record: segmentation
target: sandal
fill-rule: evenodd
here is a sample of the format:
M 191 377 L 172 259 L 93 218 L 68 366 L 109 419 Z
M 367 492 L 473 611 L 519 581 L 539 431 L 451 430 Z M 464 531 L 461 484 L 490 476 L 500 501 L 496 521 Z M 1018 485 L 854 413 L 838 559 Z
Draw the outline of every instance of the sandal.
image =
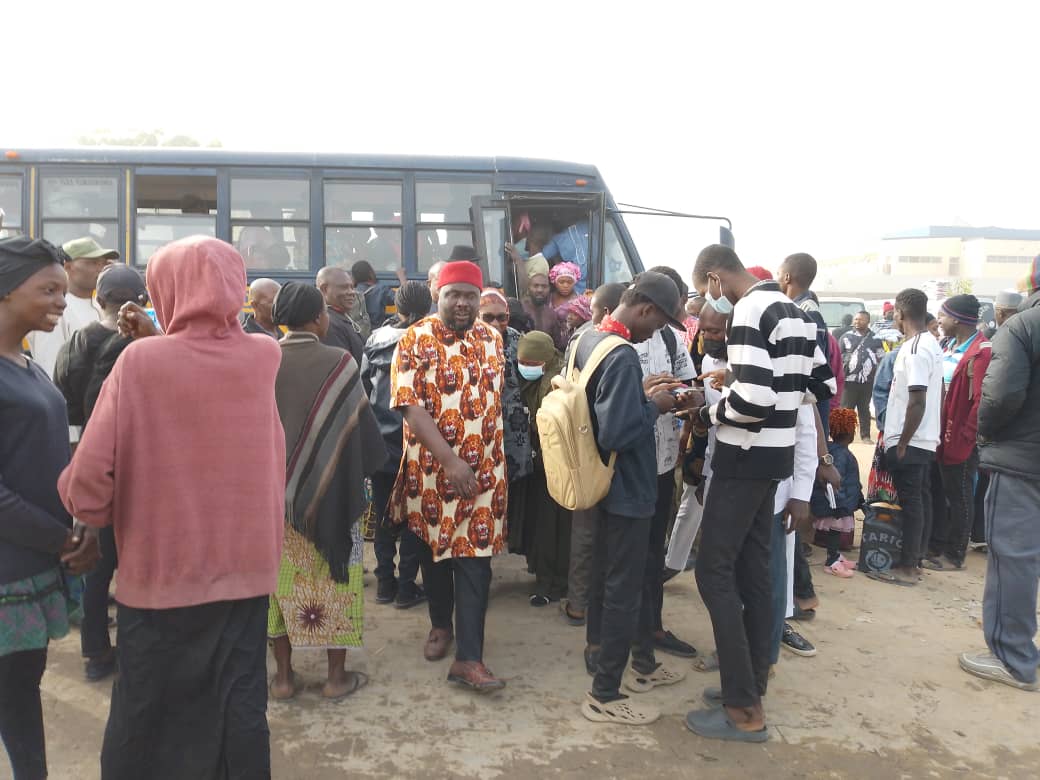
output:
M 824 567 L 825 571 L 828 573 L 841 578 L 850 578 L 854 575 L 852 570 L 844 566 L 841 559 L 833 563 Z
M 719 667 L 717 652 L 714 651 L 708 655 L 700 655 L 694 660 L 693 665 L 696 670 L 702 672 L 710 672 L 717 671 Z
M 623 687 L 634 693 L 645 693 L 650 691 L 655 687 L 675 684 L 685 679 L 685 672 L 670 669 L 659 663 L 651 673 L 643 673 L 630 666 L 623 678 Z
M 597 700 L 591 694 L 587 694 L 585 700 L 581 706 L 581 712 L 589 721 L 601 723 L 616 723 L 620 725 L 647 725 L 656 721 L 660 715 L 659 711 L 649 706 L 634 703 L 627 697 L 604 703 Z
M 738 728 L 732 721 L 724 709 L 713 707 L 705 710 L 691 711 L 686 717 L 685 722 L 688 729 L 699 736 L 712 739 L 756 743 L 766 742 L 769 738 L 768 730 L 764 728 L 754 731 L 746 731 Z
M 586 618 L 584 612 L 579 616 L 571 612 L 569 602 L 569 601 L 563 599 L 560 603 L 560 610 L 564 620 L 570 625 L 575 626 L 584 626 L 586 623 Z
M 367 685 L 370 679 L 368 675 L 363 672 L 357 671 L 349 671 L 347 675 L 353 675 L 354 684 L 349 689 L 343 693 L 335 696 L 327 696 L 322 692 L 322 697 L 328 701 L 339 701 L 352 695 Z

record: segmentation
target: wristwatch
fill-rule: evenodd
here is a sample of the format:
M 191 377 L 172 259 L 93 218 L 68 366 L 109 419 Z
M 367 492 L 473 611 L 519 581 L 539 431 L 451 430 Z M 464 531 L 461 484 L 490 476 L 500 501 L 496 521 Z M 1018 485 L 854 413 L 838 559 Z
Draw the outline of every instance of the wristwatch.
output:
M 834 462 L 833 456 L 829 453 L 819 457 L 819 466 L 833 466 Z

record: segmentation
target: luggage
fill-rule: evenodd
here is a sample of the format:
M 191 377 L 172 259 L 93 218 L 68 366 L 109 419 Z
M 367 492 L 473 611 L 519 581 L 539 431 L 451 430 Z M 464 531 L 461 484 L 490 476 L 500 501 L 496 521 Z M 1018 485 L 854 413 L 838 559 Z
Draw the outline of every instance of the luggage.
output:
M 857 568 L 863 572 L 884 572 L 898 564 L 902 554 L 903 539 L 901 510 L 899 506 L 885 502 L 877 502 L 864 506 L 864 519 L 859 558 Z

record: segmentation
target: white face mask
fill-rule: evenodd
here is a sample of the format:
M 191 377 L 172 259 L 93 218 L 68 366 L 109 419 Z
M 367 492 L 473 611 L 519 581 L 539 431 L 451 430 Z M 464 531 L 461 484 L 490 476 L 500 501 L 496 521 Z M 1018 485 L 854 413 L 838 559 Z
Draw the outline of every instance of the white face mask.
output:
M 543 377 L 544 371 L 544 365 L 531 366 L 522 364 L 518 364 L 518 371 L 522 378 L 528 381 L 535 381 Z
M 708 279 L 708 285 L 705 291 L 705 302 L 721 315 L 729 315 L 733 310 L 734 306 L 722 292 L 721 285 L 721 281 L 716 275 L 715 279 L 719 285 L 719 297 L 713 296 L 710 290 L 712 278 L 709 274 Z

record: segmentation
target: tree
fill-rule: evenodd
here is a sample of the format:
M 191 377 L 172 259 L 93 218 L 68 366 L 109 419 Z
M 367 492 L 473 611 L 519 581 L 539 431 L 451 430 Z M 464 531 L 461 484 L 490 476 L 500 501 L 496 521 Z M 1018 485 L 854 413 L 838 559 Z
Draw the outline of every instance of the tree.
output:
M 79 137 L 78 144 L 86 146 L 171 147 L 201 147 L 202 143 L 193 137 L 185 134 L 177 134 L 165 139 L 163 130 L 142 131 L 130 136 L 112 135 L 110 130 L 105 129 L 96 131 L 90 135 Z M 223 145 L 219 140 L 213 139 L 205 145 L 210 148 L 219 148 Z

